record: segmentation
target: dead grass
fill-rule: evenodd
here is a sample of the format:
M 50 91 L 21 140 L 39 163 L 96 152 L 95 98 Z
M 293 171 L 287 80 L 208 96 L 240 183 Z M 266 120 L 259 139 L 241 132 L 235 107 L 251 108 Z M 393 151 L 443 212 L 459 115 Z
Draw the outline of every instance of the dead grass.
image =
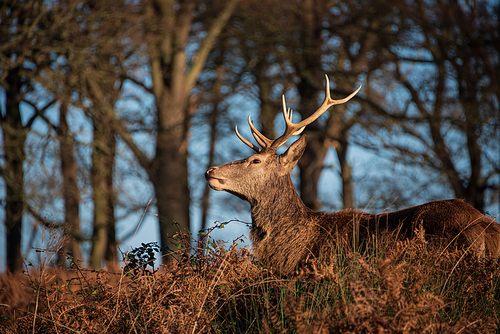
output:
M 500 272 L 496 263 L 481 261 L 457 251 L 445 250 L 428 245 L 422 236 L 414 239 L 402 242 L 388 237 L 370 241 L 356 252 L 348 249 L 338 249 L 329 256 L 329 261 L 312 260 L 291 276 L 285 277 L 256 263 L 248 249 L 232 247 L 226 250 L 222 243 L 201 243 L 211 245 L 204 252 L 182 247 L 183 261 L 163 267 L 155 273 L 145 271 L 127 272 L 91 271 L 76 267 L 66 270 L 51 268 L 16 275 L 4 274 L 0 276 L 0 333 L 7 333 L 307 333 L 498 333 L 498 316 L 500 312 Z

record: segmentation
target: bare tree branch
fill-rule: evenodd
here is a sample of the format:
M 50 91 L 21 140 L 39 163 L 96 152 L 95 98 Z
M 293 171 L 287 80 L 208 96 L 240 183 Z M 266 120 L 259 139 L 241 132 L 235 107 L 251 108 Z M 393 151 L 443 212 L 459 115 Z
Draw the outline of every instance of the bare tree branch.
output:
M 202 44 L 200 49 L 193 60 L 193 62 L 186 79 L 185 88 L 188 92 L 195 83 L 205 64 L 210 51 L 213 47 L 215 40 L 220 34 L 225 25 L 226 25 L 234 10 L 238 1 L 239 0 L 229 0 L 224 8 L 217 17 L 208 31 L 206 36 Z

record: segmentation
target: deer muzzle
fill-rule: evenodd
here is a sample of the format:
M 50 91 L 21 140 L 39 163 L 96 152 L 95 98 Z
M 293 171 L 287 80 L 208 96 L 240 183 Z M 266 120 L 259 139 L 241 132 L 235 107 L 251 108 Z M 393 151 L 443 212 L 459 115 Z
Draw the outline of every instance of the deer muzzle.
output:
M 208 182 L 209 181 L 211 177 L 210 175 L 214 169 L 215 168 L 209 168 L 205 173 L 205 178 Z
M 225 184 L 226 182 L 226 178 L 217 177 L 215 174 L 215 168 L 211 168 L 206 171 L 205 176 L 206 181 L 207 179 L 208 184 L 212 189 L 217 190 L 224 190 L 221 186 Z

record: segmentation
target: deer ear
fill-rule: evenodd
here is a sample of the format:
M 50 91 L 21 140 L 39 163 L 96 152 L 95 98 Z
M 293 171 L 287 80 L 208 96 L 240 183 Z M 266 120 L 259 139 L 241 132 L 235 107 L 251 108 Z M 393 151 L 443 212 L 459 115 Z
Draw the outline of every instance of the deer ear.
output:
M 291 144 L 289 148 L 282 154 L 279 157 L 280 164 L 287 168 L 289 173 L 295 166 L 300 158 L 303 154 L 306 147 L 306 136 L 304 133 L 298 140 Z

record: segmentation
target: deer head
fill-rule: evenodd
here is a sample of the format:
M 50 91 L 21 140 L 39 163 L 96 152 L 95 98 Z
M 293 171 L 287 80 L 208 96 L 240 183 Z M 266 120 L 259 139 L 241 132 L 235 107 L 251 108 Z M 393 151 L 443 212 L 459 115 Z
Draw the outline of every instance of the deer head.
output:
M 292 109 L 287 109 L 284 94 L 282 99 L 283 103 L 283 114 L 286 125 L 284 133 L 278 138 L 274 140 L 269 139 L 259 132 L 254 126 L 249 115 L 248 121 L 252 134 L 259 146 L 255 145 L 241 136 L 236 126 L 235 131 L 240 140 L 255 151 L 255 154 L 247 158 L 208 169 L 204 176 L 213 190 L 223 190 L 233 194 L 253 204 L 263 196 L 269 195 L 272 190 L 279 192 L 284 189 L 276 188 L 282 179 L 290 180 L 289 174 L 293 169 L 302 155 L 306 146 L 306 138 L 304 134 L 296 141 L 282 154 L 276 154 L 276 150 L 281 146 L 292 136 L 301 134 L 305 127 L 317 119 L 332 106 L 345 103 L 358 93 L 360 87 L 346 98 L 339 100 L 331 100 L 330 93 L 329 80 L 326 75 L 325 100 L 319 108 L 309 117 L 298 123 L 292 123 Z

